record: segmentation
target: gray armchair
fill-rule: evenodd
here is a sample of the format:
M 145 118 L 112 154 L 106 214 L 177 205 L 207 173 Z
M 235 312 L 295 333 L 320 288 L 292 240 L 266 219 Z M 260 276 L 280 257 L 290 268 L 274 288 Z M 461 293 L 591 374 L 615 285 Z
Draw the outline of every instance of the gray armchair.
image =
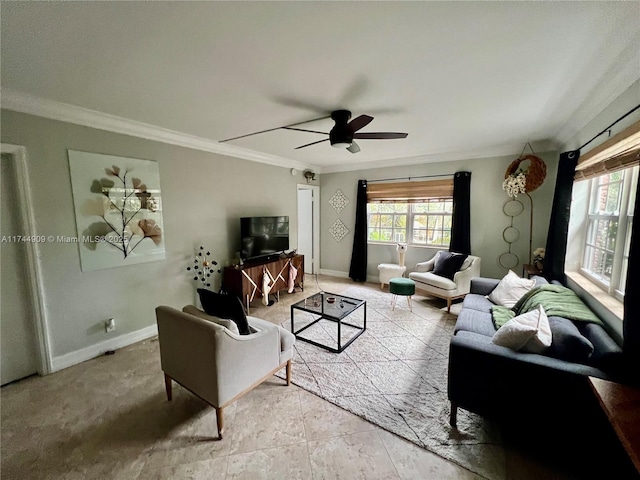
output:
M 269 378 L 280 369 L 286 366 L 286 385 L 291 383 L 291 361 L 295 337 L 283 328 L 269 322 L 253 317 L 247 317 L 252 333 L 248 335 L 239 335 L 224 327 L 225 321 L 207 315 L 193 306 L 187 306 L 182 311 L 166 306 L 158 306 L 156 310 L 162 369 L 165 375 L 165 384 L 168 401 L 172 400 L 172 379 L 214 407 L 216 411 L 219 439 L 223 438 L 223 409 L 241 396 Z

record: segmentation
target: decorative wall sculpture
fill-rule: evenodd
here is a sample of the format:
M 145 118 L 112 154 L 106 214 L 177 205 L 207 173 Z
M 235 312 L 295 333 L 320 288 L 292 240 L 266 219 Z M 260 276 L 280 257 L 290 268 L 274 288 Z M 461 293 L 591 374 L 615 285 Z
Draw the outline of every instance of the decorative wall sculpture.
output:
M 82 271 L 90 271 L 165 259 L 161 195 L 158 164 L 152 161 L 68 150 L 78 241 Z
M 349 230 L 343 222 L 339 219 L 337 219 L 330 228 L 329 232 L 333 237 L 336 242 L 340 242 L 349 232 Z
M 349 200 L 339 188 L 330 199 L 329 204 L 334 208 L 337 213 L 341 213 L 342 210 L 346 207 L 349 202 Z

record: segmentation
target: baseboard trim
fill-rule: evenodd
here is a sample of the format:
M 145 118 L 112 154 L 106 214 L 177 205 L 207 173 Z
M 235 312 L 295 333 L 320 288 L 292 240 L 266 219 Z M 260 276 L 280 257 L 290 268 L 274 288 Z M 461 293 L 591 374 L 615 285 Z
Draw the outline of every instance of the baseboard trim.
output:
M 156 324 L 148 327 L 104 341 L 94 345 L 56 357 L 52 358 L 52 373 L 97 357 L 108 351 L 119 349 L 149 338 L 156 336 L 159 332 Z
M 339 271 L 324 269 L 320 269 L 318 274 L 342 278 L 350 278 L 348 272 Z M 379 283 L 379 276 L 367 276 L 366 282 Z
M 349 278 L 349 276 L 348 272 L 337 271 L 333 270 L 324 269 L 320 269 L 319 272 L 320 274 L 325 275 L 342 278 Z

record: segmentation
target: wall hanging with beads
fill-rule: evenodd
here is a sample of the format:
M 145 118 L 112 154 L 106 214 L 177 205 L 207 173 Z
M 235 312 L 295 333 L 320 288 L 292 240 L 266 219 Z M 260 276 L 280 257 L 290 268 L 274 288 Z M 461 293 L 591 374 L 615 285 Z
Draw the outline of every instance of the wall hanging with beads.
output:
M 200 246 L 196 256 L 195 257 L 192 265 L 187 266 L 187 271 L 194 273 L 193 280 L 202 284 L 202 288 L 206 288 L 211 287 L 211 276 L 215 273 L 221 273 L 221 269 L 217 268 L 218 262 L 209 258 L 211 254 L 209 251 L 205 251 L 204 247 Z

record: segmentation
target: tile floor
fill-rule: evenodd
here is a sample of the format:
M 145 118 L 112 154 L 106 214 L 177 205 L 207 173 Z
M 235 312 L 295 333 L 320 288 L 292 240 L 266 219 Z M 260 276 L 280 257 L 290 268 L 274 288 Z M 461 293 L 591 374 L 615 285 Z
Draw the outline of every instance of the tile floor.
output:
M 412 444 L 293 385 L 287 387 L 279 377 L 264 383 L 225 409 L 225 439 L 217 442 L 215 410 L 179 386 L 175 386 L 173 402 L 166 401 L 156 339 L 150 339 L 44 377 L 32 377 L 1 388 L 1 479 L 277 479 L 479 479 L 477 475 Z M 277 323 L 289 317 L 289 305 L 321 288 L 336 293 L 351 285 L 351 281 L 320 276 L 318 282 L 309 276 L 304 293 L 283 294 L 280 303 L 267 308 L 255 301 L 251 314 Z M 571 478 L 520 452 L 507 450 L 501 458 L 504 463 L 502 478 Z M 443 308 L 444 302 L 433 300 L 434 307 Z M 451 312 L 456 313 L 460 305 L 455 305 Z M 379 289 L 379 285 L 368 284 L 370 288 Z

